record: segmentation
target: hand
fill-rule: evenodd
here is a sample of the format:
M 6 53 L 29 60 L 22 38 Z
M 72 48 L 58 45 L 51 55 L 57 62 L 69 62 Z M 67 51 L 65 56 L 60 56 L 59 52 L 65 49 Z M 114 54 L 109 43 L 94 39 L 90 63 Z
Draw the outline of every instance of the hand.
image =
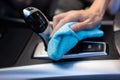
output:
M 101 21 L 103 17 L 103 15 L 102 15 L 98 12 L 93 12 L 95 11 L 89 9 L 87 10 L 75 10 L 60 14 L 61 15 L 54 16 L 53 21 L 53 31 L 51 35 L 51 38 L 55 32 L 62 26 L 66 23 L 75 21 L 78 22 L 80 22 L 76 24 L 72 26 L 71 25 L 71 29 L 75 31 L 76 32 L 82 29 L 90 29 L 98 25 Z

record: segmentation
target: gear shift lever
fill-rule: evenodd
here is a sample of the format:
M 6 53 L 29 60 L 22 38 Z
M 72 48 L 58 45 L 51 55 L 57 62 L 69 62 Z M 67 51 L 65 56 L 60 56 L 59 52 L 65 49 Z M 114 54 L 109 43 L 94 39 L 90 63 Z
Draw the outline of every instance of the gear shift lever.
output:
M 41 35 L 42 40 L 43 39 L 46 50 L 47 49 L 48 39 L 49 41 L 50 29 L 51 29 L 50 26 L 52 26 L 52 24 L 50 25 L 49 21 L 48 20 L 44 14 L 38 9 L 34 7 L 28 7 L 24 9 L 23 8 L 23 13 L 25 21 L 34 32 L 36 32 L 40 37 Z
M 38 9 L 33 7 L 28 7 L 24 9 L 23 12 L 25 19 L 26 23 L 32 28 L 34 32 L 39 33 L 40 33 L 44 32 L 49 25 L 49 22 L 45 15 Z

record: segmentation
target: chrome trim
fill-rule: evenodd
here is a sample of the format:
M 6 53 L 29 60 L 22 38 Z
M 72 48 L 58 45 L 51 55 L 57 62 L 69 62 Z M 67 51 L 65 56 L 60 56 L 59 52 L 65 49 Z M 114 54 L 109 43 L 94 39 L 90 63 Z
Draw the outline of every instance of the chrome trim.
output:
M 101 24 L 104 25 L 113 25 L 114 22 L 111 20 L 104 20 L 106 21 L 102 21 Z
M 23 8 L 23 13 L 25 17 L 27 17 L 31 15 L 33 13 L 37 11 L 39 11 L 44 17 L 48 23 L 49 23 L 49 22 L 46 16 L 38 9 L 34 7 L 28 7 L 24 9 Z M 28 8 L 33 8 L 33 10 L 29 11 Z
M 40 11 L 40 14 L 41 12 L 43 16 L 43 14 L 39 9 L 32 7 L 28 7 L 24 9 L 23 8 L 23 13 L 25 17 L 27 17 L 31 15 L 33 13 L 37 11 Z M 29 11 L 28 8 L 32 8 L 34 10 Z
M 86 43 L 100 43 L 104 45 L 104 50 L 103 51 L 95 52 L 88 52 L 78 53 L 74 54 L 76 53 L 72 54 L 68 54 L 63 56 L 62 59 L 74 58 L 78 58 L 89 57 L 100 56 L 104 56 L 108 55 L 106 51 L 106 46 L 105 42 L 97 42 L 93 41 L 95 42 L 91 41 L 83 41 Z M 37 58 L 42 59 L 49 59 L 47 52 L 45 50 L 44 43 L 42 42 L 40 42 L 36 48 L 36 49 L 34 53 L 33 57 L 39 59 Z

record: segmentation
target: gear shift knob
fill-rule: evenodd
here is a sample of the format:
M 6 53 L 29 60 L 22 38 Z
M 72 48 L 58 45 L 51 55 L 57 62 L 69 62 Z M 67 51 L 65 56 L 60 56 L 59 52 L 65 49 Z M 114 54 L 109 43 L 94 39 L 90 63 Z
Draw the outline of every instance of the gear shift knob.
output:
M 49 22 L 45 15 L 38 9 L 33 7 L 28 7 L 24 9 L 23 10 L 23 14 L 25 18 L 26 23 L 32 28 L 34 32 L 39 33 L 40 33 L 44 32 L 49 25 Z

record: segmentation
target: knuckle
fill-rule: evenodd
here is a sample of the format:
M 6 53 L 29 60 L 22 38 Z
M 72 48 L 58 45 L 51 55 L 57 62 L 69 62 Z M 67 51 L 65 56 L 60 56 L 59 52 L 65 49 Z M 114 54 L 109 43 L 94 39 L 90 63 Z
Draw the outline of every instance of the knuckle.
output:
M 58 20 L 58 16 L 54 16 L 53 19 L 54 20 Z

